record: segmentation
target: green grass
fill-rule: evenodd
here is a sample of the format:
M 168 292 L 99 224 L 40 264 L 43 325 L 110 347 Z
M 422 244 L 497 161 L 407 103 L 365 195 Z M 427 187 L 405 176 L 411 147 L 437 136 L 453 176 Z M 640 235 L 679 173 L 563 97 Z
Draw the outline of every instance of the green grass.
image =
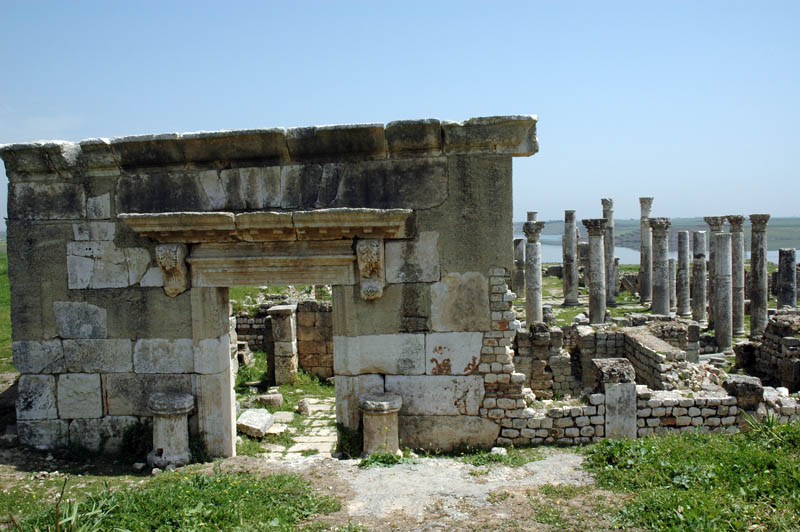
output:
M 367 469 L 374 467 L 391 467 L 395 465 L 408 463 L 412 464 L 417 462 L 412 458 L 402 455 L 398 455 L 388 452 L 379 452 L 377 453 L 372 453 L 361 460 L 358 468 Z
M 0 372 L 15 372 L 16 370 L 12 364 L 11 341 L 10 297 L 10 289 L 8 273 L 8 260 L 6 242 L 0 243 Z
M 297 525 L 315 515 L 338 511 L 342 505 L 334 498 L 316 495 L 311 488 L 299 475 L 279 474 L 260 478 L 244 474 L 163 473 L 138 489 L 130 488 L 108 491 L 91 496 L 79 503 L 61 504 L 60 530 L 71 524 L 63 519 L 75 512 L 75 523 L 86 526 L 85 530 L 152 530 L 167 531 L 190 530 L 296 530 Z M 21 522 L 21 530 L 56 530 L 54 504 Z
M 467 449 L 456 454 L 462 462 L 477 467 L 496 465 L 515 467 L 519 467 L 530 462 L 541 460 L 544 456 L 542 452 L 539 448 L 511 448 L 507 449 L 507 454 L 498 454 L 482 449 Z
M 800 424 L 785 426 L 763 423 L 756 424 L 751 432 L 738 435 L 690 433 L 630 440 L 605 440 L 587 449 L 587 468 L 596 475 L 599 486 L 631 493 L 635 497 L 614 516 L 618 524 L 652 530 L 696 531 L 731 530 L 800 531 Z
M 245 311 L 252 315 L 256 314 L 259 306 L 255 303 L 259 295 L 264 294 L 281 294 L 286 295 L 293 293 L 292 289 L 297 292 L 303 294 L 310 295 L 314 293 L 314 285 L 268 285 L 264 291 L 260 287 L 250 286 L 234 286 L 229 288 L 229 295 L 234 312 L 240 312 Z M 321 285 L 315 297 L 320 301 L 330 301 L 331 297 L 330 288 Z

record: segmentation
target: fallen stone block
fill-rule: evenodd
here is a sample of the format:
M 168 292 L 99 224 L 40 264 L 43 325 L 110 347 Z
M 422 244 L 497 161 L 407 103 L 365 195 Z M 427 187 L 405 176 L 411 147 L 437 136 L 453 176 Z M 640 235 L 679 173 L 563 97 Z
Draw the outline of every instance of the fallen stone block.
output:
M 237 431 L 255 438 L 261 438 L 265 436 L 268 430 L 273 424 L 274 420 L 272 415 L 265 409 L 247 409 L 242 412 L 237 421 Z

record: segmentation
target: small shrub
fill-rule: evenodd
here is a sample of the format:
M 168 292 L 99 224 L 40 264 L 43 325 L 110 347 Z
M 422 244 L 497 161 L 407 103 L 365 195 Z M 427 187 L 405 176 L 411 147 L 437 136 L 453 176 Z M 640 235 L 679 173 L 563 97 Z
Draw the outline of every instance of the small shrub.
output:
M 358 431 L 347 427 L 338 422 L 336 425 L 338 435 L 337 452 L 341 453 L 347 458 L 351 459 L 359 457 L 363 450 L 363 428 L 359 427 Z
M 411 463 L 416 463 L 414 459 L 388 452 L 380 452 L 367 455 L 359 464 L 359 468 L 366 469 L 377 466 L 382 467 L 391 467 L 398 464 Z

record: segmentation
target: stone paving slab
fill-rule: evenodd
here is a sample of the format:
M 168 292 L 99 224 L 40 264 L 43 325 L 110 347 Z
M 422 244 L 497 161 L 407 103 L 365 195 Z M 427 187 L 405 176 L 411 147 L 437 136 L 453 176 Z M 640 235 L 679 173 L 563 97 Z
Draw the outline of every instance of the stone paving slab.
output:
M 336 436 L 298 436 L 293 438 L 295 442 L 300 443 L 317 443 L 336 442 Z
M 288 449 L 287 453 L 298 453 L 302 451 L 312 450 L 316 450 L 320 453 L 331 453 L 334 448 L 335 443 L 331 442 L 306 442 L 304 443 L 298 443 Z
M 291 412 L 285 411 L 278 411 L 273 414 L 273 418 L 275 423 L 289 423 L 294 420 L 295 414 Z
M 266 434 L 280 434 L 286 431 L 288 427 L 287 426 L 286 424 L 278 423 L 274 423 L 272 426 L 267 429 Z

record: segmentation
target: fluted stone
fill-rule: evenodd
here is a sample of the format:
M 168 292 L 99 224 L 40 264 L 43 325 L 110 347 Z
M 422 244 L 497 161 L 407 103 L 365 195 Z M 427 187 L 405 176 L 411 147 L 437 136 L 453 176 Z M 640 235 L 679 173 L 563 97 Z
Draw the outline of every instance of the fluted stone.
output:
M 690 282 L 690 263 L 689 240 L 689 231 L 678 231 L 678 253 L 676 279 L 677 305 L 677 314 L 682 317 L 687 317 L 691 316 Z
M 691 287 L 691 297 L 692 319 L 702 325 L 707 324 L 706 305 L 707 305 L 706 294 L 707 279 L 706 272 L 706 231 L 695 231 L 693 234 L 693 253 Z
M 785 307 L 795 307 L 797 298 L 797 287 L 796 270 L 797 266 L 796 257 L 796 250 L 793 248 L 781 248 L 779 251 L 778 290 L 777 299 L 778 308 Z
M 676 286 L 677 282 L 676 275 L 676 260 L 671 258 L 668 261 L 669 287 L 669 296 L 670 312 L 672 313 L 676 312 L 677 308 L 677 295 Z
M 614 266 L 615 238 L 614 233 L 614 220 L 613 199 L 607 198 L 601 199 L 602 206 L 603 218 L 607 220 L 604 238 L 604 254 L 606 285 L 606 302 L 608 306 L 616 306 L 616 292 L 615 288 L 617 284 L 616 273 Z
M 606 305 L 605 280 L 604 238 L 606 221 L 603 217 L 599 219 L 582 219 L 582 224 L 586 227 L 589 234 L 589 255 L 590 267 L 588 283 L 589 289 L 589 316 L 591 324 L 600 324 L 605 322 Z
M 729 230 L 731 234 L 732 282 L 733 336 L 743 336 L 745 332 L 745 270 L 744 237 L 744 221 L 745 219 L 743 215 L 730 215 L 727 217 L 729 224 Z
M 514 250 L 514 268 L 512 272 L 511 282 L 512 286 L 512 291 L 517 294 L 521 294 L 525 293 L 525 245 L 525 239 L 521 238 L 516 238 L 513 240 Z
M 542 300 L 542 281 L 541 250 L 540 235 L 545 223 L 536 221 L 529 221 L 524 223 L 523 230 L 527 240 L 525 250 L 526 262 L 525 266 L 526 282 L 526 320 L 529 325 L 534 323 L 543 321 Z
M 615 296 L 619 296 L 620 292 L 619 269 L 619 264 L 620 260 L 619 257 L 614 257 L 613 268 L 614 268 L 614 272 L 613 276 L 614 282 L 613 288 Z
M 715 264 L 714 268 L 715 282 L 714 302 L 715 316 L 715 338 L 719 351 L 730 352 L 732 348 L 732 333 L 733 329 L 732 314 L 732 284 L 731 237 L 730 233 L 717 232 L 712 235 L 712 241 L 715 241 Z
M 668 258 L 669 249 L 668 242 L 669 228 L 671 223 L 669 218 L 661 217 L 648 219 L 648 224 L 652 231 L 652 303 L 651 307 L 654 314 L 665 315 L 670 315 L 670 300 Z
M 577 235 L 577 227 L 575 214 L 575 210 L 565 210 L 565 225 L 563 243 L 563 278 L 564 306 L 574 306 L 579 304 L 578 297 L 578 282 Z
M 713 237 L 714 233 L 722 231 L 725 221 L 725 216 L 711 216 L 704 217 L 704 221 L 709 225 L 709 252 L 708 277 L 710 281 L 709 285 L 708 296 L 709 307 L 708 314 L 708 319 L 709 327 L 713 329 L 715 321 L 714 306 L 716 301 L 715 296 L 715 265 L 715 241 Z
M 639 197 L 641 211 L 640 224 L 640 256 L 639 281 L 640 303 L 649 303 L 652 299 L 652 235 L 649 220 L 652 208 L 653 197 Z
M 770 214 L 750 214 L 751 226 L 751 275 L 750 298 L 750 313 L 751 337 L 763 336 L 768 320 L 768 299 L 767 242 L 767 224 L 770 218 Z

